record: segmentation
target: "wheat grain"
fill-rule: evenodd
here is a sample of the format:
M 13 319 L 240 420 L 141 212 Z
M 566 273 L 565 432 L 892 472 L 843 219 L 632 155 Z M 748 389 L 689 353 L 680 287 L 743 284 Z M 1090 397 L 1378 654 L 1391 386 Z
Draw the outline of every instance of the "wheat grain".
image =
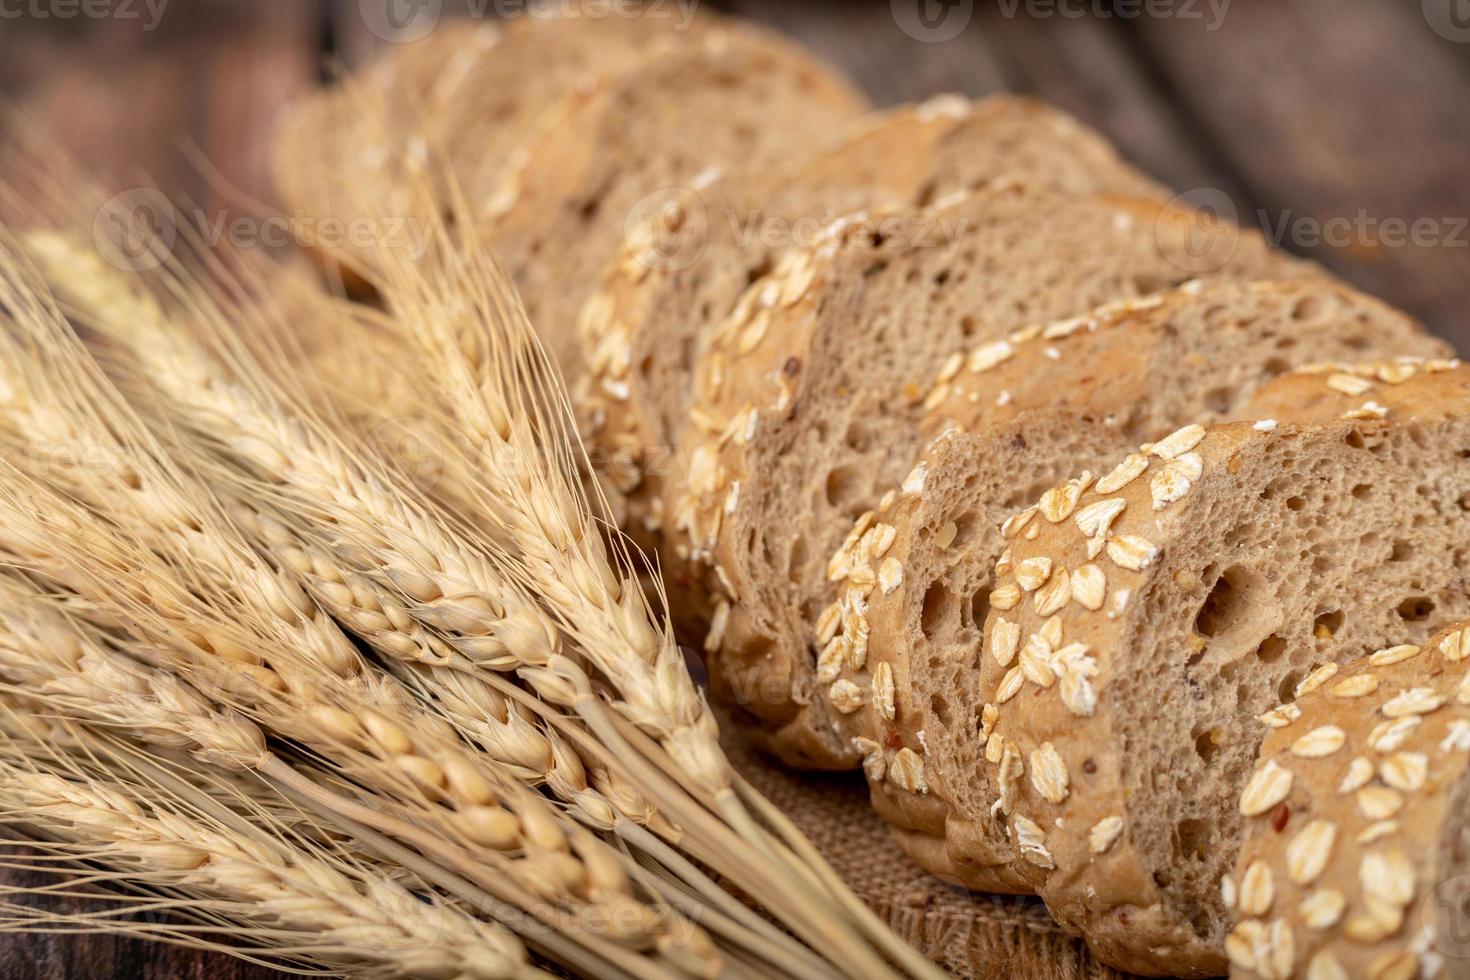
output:
M 559 653 L 558 632 L 531 597 L 533 583 L 548 587 L 538 599 L 552 609 L 585 611 L 591 618 L 558 623 L 613 684 L 616 708 L 659 737 L 681 771 L 714 799 L 737 838 L 688 801 L 658 767 L 633 756 L 621 760 L 639 787 L 675 804 L 671 816 L 721 862 L 720 868 L 851 971 L 880 975 L 884 968 L 847 926 L 855 919 L 914 974 L 933 971 L 871 920 L 851 912 L 852 898 L 829 872 L 799 872 L 796 882 L 821 881 L 818 891 L 792 883 L 784 849 L 764 850 L 770 837 L 745 814 L 730 787 L 728 765 L 716 742 L 717 730 L 666 633 L 652 625 L 646 604 L 631 580 L 622 580 L 611 561 L 541 564 L 541 576 L 528 573 L 525 557 L 459 532 L 404 488 L 398 473 L 355 455 L 305 409 L 282 394 L 227 338 L 232 319 L 250 320 L 249 302 L 231 305 L 172 279 L 169 293 L 187 321 L 202 328 L 211 343 L 203 346 L 153 304 L 108 292 L 117 275 L 64 236 L 32 235 L 27 241 L 73 302 L 139 361 L 134 375 L 168 396 L 171 413 L 201 442 L 246 465 L 260 482 L 238 481 L 235 488 L 257 508 L 261 533 L 291 536 L 262 544 L 293 571 L 332 614 L 350 623 L 353 610 L 373 613 L 369 627 L 398 627 L 394 613 L 440 637 L 467 663 L 516 671 L 545 700 L 583 713 L 602 738 L 618 734 L 594 708 L 601 703 L 582 667 Z M 520 447 L 534 451 L 556 477 L 561 498 L 526 493 L 547 556 L 594 539 L 579 499 L 565 479 L 570 441 L 554 424 Z M 366 637 L 391 656 L 405 656 L 388 635 Z M 264 504 L 289 517 L 273 528 Z M 547 583 L 546 567 L 572 572 Z M 555 418 L 542 404 L 537 419 Z
M 249 707 L 277 730 L 322 749 L 361 781 L 393 796 L 452 838 L 479 844 L 478 852 L 541 900 L 583 902 L 586 878 L 579 849 L 568 846 L 559 824 L 540 801 L 462 750 L 447 727 L 432 727 L 432 717 L 414 709 L 405 694 L 365 673 L 350 645 L 302 594 L 291 595 L 249 551 L 205 512 L 187 510 L 187 491 L 147 454 L 134 451 L 127 459 L 127 469 L 137 482 L 116 479 L 93 497 L 108 515 L 181 564 L 197 563 L 195 583 L 175 585 L 166 603 L 150 586 L 176 570 L 159 566 L 139 544 L 85 526 L 86 516 L 41 486 L 14 474 L 10 488 L 27 487 L 24 505 L 9 497 L 15 516 L 3 534 L 12 550 L 103 607 L 120 602 L 132 620 L 150 621 L 149 640 L 183 657 L 190 668 L 216 672 L 220 653 L 228 650 L 253 689 Z M 658 939 L 662 913 L 625 911 L 608 919 L 619 940 L 635 946 Z M 153 528 L 151 497 L 162 490 L 173 503 L 169 532 Z M 124 594 L 89 562 L 133 585 L 150 582 L 146 611 L 139 596 Z M 223 593 L 234 614 L 226 618 L 193 596 Z M 232 627 L 264 614 L 270 619 L 252 634 Z M 513 860 L 485 850 L 521 846 L 527 853 Z M 24 528 L 28 511 L 44 516 L 50 526 Z M 637 903 L 627 894 L 603 901 L 631 908 Z M 85 423 L 88 414 L 79 410 L 67 417 L 74 425 Z M 241 695 L 237 678 L 228 678 L 227 689 Z M 7 305 L 23 311 L 23 293 Z M 122 491 L 109 504 L 104 490 Z M 115 460 L 127 445 L 110 446 Z
M 0 720 L 0 819 L 44 836 L 44 852 L 103 863 L 131 888 L 150 887 L 178 896 L 165 907 L 208 923 L 208 934 L 226 938 L 200 945 L 259 957 L 262 953 L 245 945 L 252 936 L 267 937 L 285 962 L 331 967 L 361 976 L 451 976 L 491 980 L 548 976 L 528 963 L 524 949 L 506 929 L 476 919 L 422 887 L 346 858 L 340 850 L 310 844 L 306 834 L 272 825 L 263 806 L 252 807 L 252 820 L 230 809 L 244 801 L 214 782 L 212 794 L 161 772 L 143 782 L 150 769 L 137 759 L 127 760 L 107 741 L 61 721 L 43 729 L 16 724 L 16 715 Z M 133 930 L 146 935 L 151 927 L 139 924 Z M 93 871 L 88 880 L 108 879 Z

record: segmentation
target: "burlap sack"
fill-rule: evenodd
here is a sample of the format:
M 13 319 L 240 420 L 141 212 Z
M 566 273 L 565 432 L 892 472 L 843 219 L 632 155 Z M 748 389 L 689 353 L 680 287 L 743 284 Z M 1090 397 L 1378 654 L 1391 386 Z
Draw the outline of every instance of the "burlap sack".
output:
M 883 824 L 872 809 L 859 775 L 798 773 L 785 770 L 732 736 L 727 736 L 727 749 L 736 767 L 803 830 L 850 885 L 900 936 L 957 977 L 979 980 L 1037 980 L 1095 978 L 1118 980 L 1127 976 L 1096 961 L 1082 942 L 1057 926 L 1037 899 L 974 894 L 927 873 L 909 861 L 888 836 Z M 722 725 L 726 733 L 737 732 L 738 725 Z

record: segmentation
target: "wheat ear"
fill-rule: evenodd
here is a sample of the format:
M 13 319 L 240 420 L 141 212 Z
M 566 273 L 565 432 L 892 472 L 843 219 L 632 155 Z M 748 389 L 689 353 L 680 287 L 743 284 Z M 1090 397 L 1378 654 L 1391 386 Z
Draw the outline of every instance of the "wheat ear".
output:
M 424 887 L 411 889 L 382 870 L 347 857 L 341 848 L 312 843 L 311 837 L 328 837 L 324 830 L 309 835 L 273 822 L 266 807 L 224 781 L 186 780 L 113 740 L 59 720 L 40 727 L 0 706 L 0 821 L 43 839 L 37 846 L 49 856 L 83 860 L 110 870 L 86 875 L 87 883 L 116 881 L 129 889 L 150 888 L 170 897 L 149 900 L 149 907 L 200 922 L 201 928 L 122 926 L 145 935 L 151 933 L 252 958 L 337 969 L 364 977 L 451 976 L 477 980 L 530 980 L 549 976 L 528 964 L 524 949 L 506 929 L 474 918 Z M 0 921 L 25 922 L 29 911 L 14 904 L 0 911 Z M 40 919 L 48 929 L 57 927 L 54 914 Z M 47 710 L 45 697 L 34 710 Z
M 317 703 L 307 705 L 309 722 L 304 723 L 295 705 L 257 697 L 251 707 L 266 706 L 271 727 L 326 748 L 358 777 L 417 806 L 415 811 L 443 823 L 446 832 L 490 848 L 527 847 L 527 857 L 512 861 L 490 852 L 486 859 L 501 866 L 542 900 L 553 901 L 580 882 L 592 880 L 580 863 L 599 853 L 597 842 L 589 838 L 569 850 L 556 822 L 536 796 L 517 791 L 506 780 L 486 780 L 482 767 L 458 747 L 451 731 L 429 729 L 430 716 L 407 713 L 407 697 L 395 698 L 390 685 L 368 682 L 348 645 L 299 593 L 294 604 L 284 590 L 271 591 L 270 570 L 259 567 L 244 546 L 220 547 L 229 537 L 203 513 L 193 512 L 180 522 L 191 531 L 181 547 L 177 532 L 157 532 L 150 545 L 208 567 L 202 588 L 220 590 L 220 575 L 230 575 L 223 588 L 239 606 L 239 616 L 226 621 L 187 597 L 183 588 L 167 607 L 190 611 L 157 617 L 158 595 L 146 597 L 155 620 L 152 638 L 186 654 L 190 668 L 200 669 L 200 644 L 190 640 L 204 630 L 210 651 L 229 650 L 242 662 L 228 665 L 247 672 L 253 683 L 310 693 Z M 53 522 L 48 531 L 25 536 L 19 516 L 7 530 L 15 550 L 29 560 L 58 569 L 57 580 L 100 596 L 99 605 L 125 600 L 134 619 L 139 616 L 139 597 L 111 594 L 98 575 L 79 583 L 75 576 L 92 561 L 114 573 L 127 569 L 134 584 L 169 572 L 151 567 L 142 549 L 83 530 L 82 514 L 69 513 L 66 503 L 33 486 L 21 514 L 32 510 Z M 140 486 L 130 491 L 128 481 L 111 481 L 122 493 L 107 512 L 140 535 L 150 535 L 155 505 L 135 506 L 134 498 L 165 487 L 176 504 L 188 496 L 141 452 L 127 457 L 128 471 Z M 617 916 L 618 939 L 634 943 L 658 921 L 658 916 L 634 917 L 625 891 L 605 898 L 628 910 Z M 263 606 L 273 617 L 265 636 L 230 637 L 232 621 L 263 612 L 238 596 L 269 596 Z M 309 656 L 280 652 L 266 668 L 257 650 L 285 651 L 304 646 Z M 24 315 L 26 296 L 7 296 L 9 305 Z M 444 812 L 432 799 L 446 793 L 455 809 Z M 57 561 L 53 552 L 70 542 L 70 560 Z M 80 410 L 68 416 L 74 427 L 84 419 Z M 115 460 L 125 447 L 117 445 L 109 458 Z M 514 812 L 505 811 L 497 801 L 510 802 Z M 526 900 L 501 890 L 506 900 Z M 210 543 L 197 548 L 195 537 Z M 543 828 L 529 837 L 521 832 Z
M 574 474 L 591 469 L 575 437 L 566 396 L 518 301 L 471 222 L 459 221 L 453 233 L 441 224 L 428 260 L 385 250 L 381 288 L 398 323 L 424 359 L 423 379 L 437 386 L 440 402 L 453 407 L 460 433 L 488 464 L 480 469 L 485 490 L 475 499 L 508 516 L 528 587 L 542 598 L 563 628 L 623 693 L 622 711 L 637 725 L 660 739 L 682 774 L 711 795 L 718 810 L 753 842 L 763 838 L 733 790 L 732 772 L 718 744 L 716 724 L 688 676 L 667 625 L 656 618 L 641 593 L 621 538 L 613 536 L 618 560 L 613 561 L 589 518 L 591 511 Z M 933 966 L 900 941 L 864 907 L 810 847 L 785 852 L 803 867 L 795 870 L 832 894 L 841 916 L 849 916 L 891 956 L 917 975 L 933 974 Z M 639 693 L 658 692 L 645 702 Z
M 504 554 L 491 542 L 473 545 L 403 493 L 390 475 L 348 452 L 325 429 L 275 395 L 269 382 L 227 343 L 231 318 L 250 321 L 248 303 L 223 312 L 215 301 L 174 281 L 169 294 L 226 356 L 223 360 L 152 308 L 139 312 L 98 291 L 119 276 L 63 236 L 28 240 L 41 258 L 54 266 L 50 279 L 67 285 L 72 302 L 88 311 L 139 360 L 150 382 L 172 399 L 181 422 L 268 481 L 272 494 L 292 510 L 293 525 L 313 525 L 322 535 L 308 561 L 292 567 L 318 589 L 331 612 L 350 623 L 350 610 L 333 606 L 333 579 L 354 596 L 374 588 L 373 604 L 396 607 L 444 636 L 467 659 L 502 669 L 516 668 L 544 699 L 584 714 L 602 737 L 622 743 L 581 667 L 555 651 L 556 633 L 492 556 Z M 880 976 L 885 968 L 844 923 L 856 919 L 914 973 L 932 972 L 932 966 L 910 963 L 914 954 L 869 921 L 840 913 L 806 870 L 793 877 L 783 853 L 739 806 L 715 739 L 715 725 L 691 686 L 676 647 L 647 636 L 654 663 L 608 659 L 605 651 L 583 650 L 613 674 L 619 708 L 660 733 L 685 772 L 703 773 L 695 781 L 720 786 L 710 795 L 731 825 L 710 821 L 700 805 L 688 805 L 676 781 L 635 757 L 621 760 L 645 791 L 681 801 L 671 817 L 722 859 L 720 869 L 766 904 L 809 941 L 852 971 Z M 618 595 L 619 604 L 601 607 L 601 616 L 627 616 L 629 637 L 648 621 L 646 607 L 637 591 L 591 580 L 560 584 L 585 596 Z M 570 451 L 552 435 L 542 451 L 568 456 Z

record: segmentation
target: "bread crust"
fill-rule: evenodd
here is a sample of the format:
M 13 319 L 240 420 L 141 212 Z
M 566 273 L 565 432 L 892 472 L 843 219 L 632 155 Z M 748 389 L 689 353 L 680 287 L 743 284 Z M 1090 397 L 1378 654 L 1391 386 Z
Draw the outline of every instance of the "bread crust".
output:
M 1083 931 L 1093 948 L 1113 965 L 1138 972 L 1208 975 L 1224 968 L 1223 951 L 1203 941 L 1171 905 L 1156 868 L 1132 838 L 1134 814 L 1124 767 L 1133 733 L 1118 729 L 1117 687 L 1132 665 L 1128 638 L 1153 622 L 1148 600 L 1176 574 L 1170 557 L 1181 538 L 1202 521 L 1207 502 L 1237 492 L 1234 474 L 1274 442 L 1319 440 L 1328 446 L 1390 432 L 1393 420 L 1435 438 L 1434 421 L 1463 419 L 1470 406 L 1463 384 L 1435 374 L 1465 375 L 1454 362 L 1431 362 L 1416 373 L 1450 398 L 1417 398 L 1413 384 L 1392 396 L 1406 406 L 1419 403 L 1423 412 L 1402 410 L 1395 420 L 1340 418 L 1301 427 L 1277 421 L 1186 428 L 1146 448 L 1111 474 L 1086 475 L 1070 490 L 1050 494 L 1038 510 L 1011 524 L 1011 549 L 997 565 L 997 583 L 986 624 L 987 636 L 1013 622 L 1019 643 L 995 645 L 983 659 L 981 689 L 994 709 L 986 740 L 986 780 L 995 791 L 1011 845 L 1056 918 Z M 1072 600 L 1054 609 L 1052 583 L 1089 563 L 1103 570 L 1107 592 L 1097 611 Z M 1080 525 L 1097 528 L 1097 507 L 1111 500 L 1123 502 L 1101 533 L 1086 535 Z M 1023 587 L 1021 568 L 1037 569 L 1039 559 L 1050 559 L 1045 583 Z M 1325 384 L 1319 374 L 1285 379 L 1284 385 Z M 1348 649 L 1328 646 L 1339 657 L 1352 655 Z
M 946 863 L 966 868 L 969 885 L 988 892 L 1010 887 L 1012 852 L 985 848 L 983 835 L 995 832 L 981 814 L 960 804 L 970 772 L 953 754 L 945 730 L 964 731 L 967 689 L 946 689 L 943 677 L 972 670 L 969 660 L 954 661 L 955 647 L 979 651 L 984 614 L 936 616 L 935 629 L 957 628 L 961 634 L 942 651 L 929 642 L 923 681 L 914 680 L 912 662 L 924 648 L 916 631 L 931 632 L 918 613 L 942 579 L 913 572 L 940 562 L 951 547 L 934 540 L 963 533 L 968 548 L 993 517 L 996 528 L 1008 514 L 994 507 L 1008 471 L 1036 478 L 1032 458 L 1050 432 L 1067 432 L 1075 455 L 1128 450 L 1121 437 L 1138 425 L 1155 437 L 1179 422 L 1179 407 L 1163 410 L 1156 390 L 1163 382 L 1149 366 L 1182 355 L 1183 366 L 1226 365 L 1196 376 L 1231 392 L 1229 409 L 1257 418 L 1265 405 L 1288 421 L 1330 421 L 1360 403 L 1328 405 L 1315 389 L 1335 370 L 1359 370 L 1401 378 L 1414 374 L 1422 356 L 1390 365 L 1324 365 L 1265 384 L 1248 406 L 1241 403 L 1262 380 L 1251 370 L 1277 359 L 1267 334 L 1255 334 L 1251 361 L 1223 361 L 1225 346 L 1211 348 L 1211 334 L 1174 347 L 1179 314 L 1218 308 L 1240 319 L 1273 316 L 1290 327 L 1301 304 L 1329 305 L 1343 325 L 1333 327 L 1333 339 L 1345 353 L 1360 339 L 1379 349 L 1416 349 L 1422 355 L 1449 351 L 1406 316 L 1328 280 L 1203 284 L 1115 306 L 1004 342 L 1003 352 L 988 344 L 969 351 L 965 368 L 943 371 L 927 397 L 932 414 L 924 426 L 944 434 L 929 445 L 906 483 L 910 490 L 890 495 L 833 559 L 834 568 L 874 567 L 871 541 L 893 539 L 884 555 L 904 571 L 892 592 L 871 589 L 840 604 L 843 634 L 867 636 L 867 656 L 861 668 L 845 662 L 824 683 L 846 682 L 871 693 L 857 711 L 835 717 L 841 733 L 876 753 L 896 739 L 924 755 L 927 791 L 958 807 L 948 826 L 956 851 Z M 990 586 L 988 566 L 967 576 L 961 565 L 943 584 L 942 601 L 964 605 L 968 596 Z M 1423 376 L 1419 392 L 1450 391 L 1457 371 Z M 1324 351 L 1322 344 L 1291 335 L 1292 353 L 1308 356 Z M 1384 403 L 1422 402 L 1422 395 L 1397 387 Z M 1203 411 L 1208 399 L 1199 397 L 1189 416 Z M 892 704 L 879 695 L 879 687 L 892 688 Z M 937 709 L 927 702 L 935 691 L 944 701 Z M 968 552 L 957 552 L 954 562 L 973 561 Z M 1348 336 L 1347 324 L 1357 324 L 1361 337 Z M 991 505 L 971 509 L 970 500 Z
M 724 23 L 689 36 L 661 37 L 642 51 L 637 62 L 565 96 L 560 106 L 548 110 L 539 129 L 521 144 L 494 195 L 488 217 L 499 252 L 534 322 L 571 385 L 579 378 L 585 359 L 578 312 L 597 288 L 599 271 L 616 249 L 641 200 L 671 188 L 689 187 L 697 192 L 719 173 L 772 167 L 799 154 L 808 141 L 829 139 L 869 108 L 867 101 L 852 85 L 810 53 L 770 31 L 747 24 Z M 749 103 L 768 85 L 781 87 L 781 94 L 760 105 L 761 125 L 750 122 L 757 108 Z M 690 149 L 697 126 L 699 143 Z
M 866 269 L 922 260 L 922 249 L 890 235 L 874 243 L 869 230 L 892 217 L 867 215 L 840 220 L 817 248 L 786 254 L 773 274 L 747 291 L 728 320 L 712 334 L 698 364 L 687 444 L 690 473 L 686 486 L 665 487 L 664 555 L 674 583 L 692 583 L 692 589 L 674 594 L 687 608 L 710 609 L 713 625 L 705 646 L 716 656 L 714 672 L 728 677 L 735 692 L 778 691 L 779 685 L 761 683 L 762 676 L 794 680 L 788 697 L 747 706 L 766 722 L 772 750 L 794 765 L 833 768 L 852 767 L 858 758 L 841 735 L 813 682 L 821 634 L 794 609 L 784 587 L 741 569 L 753 514 L 747 503 L 774 463 L 759 457 L 788 433 L 798 433 L 819 398 L 841 397 L 841 393 L 813 394 L 832 374 L 817 358 L 840 347 L 867 287 Z M 976 221 L 979 241 L 1002 221 L 997 215 L 1027 209 L 1046 213 L 1054 234 L 1083 226 L 1117 237 L 1097 261 L 1098 268 L 1135 265 L 1133 277 L 1163 284 L 1192 277 L 1179 262 L 1190 233 L 1181 214 L 1156 202 L 1106 196 L 1082 200 L 1010 180 L 903 219 L 920 228 L 959 228 L 961 233 L 944 244 L 954 252 L 964 247 Z M 1217 278 L 1302 274 L 1303 265 L 1271 251 L 1261 237 L 1244 233 Z M 890 391 L 881 409 L 897 420 L 911 420 L 903 445 L 884 445 L 881 451 L 904 457 L 908 466 L 919 449 L 926 377 L 913 379 L 906 391 Z M 1005 311 L 976 311 L 977 318 L 998 317 L 1004 323 Z M 1011 328 L 988 323 L 988 328 L 1004 338 Z M 941 341 L 926 336 L 912 342 L 939 345 Z M 931 355 L 936 370 L 942 360 L 942 349 Z M 782 528 L 781 534 L 801 534 L 798 528 Z
M 1463 883 L 1445 880 L 1462 868 L 1466 814 L 1463 809 L 1470 763 L 1470 624 L 1460 623 L 1441 631 L 1425 644 L 1387 648 L 1332 673 L 1312 676 L 1301 694 L 1262 720 L 1270 726 L 1239 804 L 1248 821 L 1240 857 L 1222 888 L 1239 921 L 1226 942 L 1233 976 L 1283 980 L 1288 977 L 1430 977 L 1445 974 L 1469 954 L 1463 933 Z
M 918 104 L 872 114 L 853 124 L 836 142 L 767 175 L 732 174 L 697 192 L 704 212 L 701 249 L 693 262 L 668 262 L 650 247 L 645 226 L 634 227 L 602 273 L 600 290 L 584 304 L 577 323 L 590 365 L 579 400 L 584 435 L 603 459 L 613 491 L 626 497 L 627 529 L 642 544 L 654 546 L 663 521 L 663 483 L 670 475 L 679 476 L 686 460 L 675 454 L 684 426 L 693 362 L 707 332 L 728 315 L 747 280 L 732 273 L 770 268 L 805 227 L 819 226 L 857 209 L 913 208 L 1002 174 L 1021 173 L 1074 193 L 1110 192 L 1163 199 L 1165 189 L 1122 161 L 1101 137 L 1057 110 L 1030 99 L 999 95 L 975 102 L 943 94 Z M 687 216 L 676 212 L 661 233 L 680 234 Z M 783 233 L 768 239 L 761 227 Z

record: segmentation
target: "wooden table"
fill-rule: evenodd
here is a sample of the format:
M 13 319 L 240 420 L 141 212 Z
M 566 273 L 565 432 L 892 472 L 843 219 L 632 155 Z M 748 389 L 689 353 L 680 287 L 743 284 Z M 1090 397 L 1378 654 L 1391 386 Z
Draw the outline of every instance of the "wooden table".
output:
M 1245 223 L 1263 227 L 1285 247 L 1319 260 L 1350 281 L 1418 315 L 1465 352 L 1470 349 L 1470 19 L 1463 0 L 1018 0 L 729 0 L 715 5 L 776 24 L 850 72 L 880 105 L 942 92 L 1025 92 L 1050 100 L 1105 132 L 1134 162 L 1203 203 L 1224 202 Z M 114 17 L 61 19 L 77 0 L 8 0 L 0 5 L 0 94 L 117 186 L 134 186 L 141 173 L 215 211 L 239 208 L 241 194 L 269 200 L 268 141 L 277 112 L 287 100 L 321 83 L 327 61 L 356 65 L 385 43 L 368 28 L 356 0 L 166 0 L 155 24 L 146 0 L 111 0 Z M 0 977 L 245 977 L 265 974 L 223 958 L 166 951 L 118 939 L 27 939 L 0 942 Z M 194 145 L 218 172 L 203 172 L 180 147 Z M 923 3 L 934 16 L 927 22 L 913 17 Z

